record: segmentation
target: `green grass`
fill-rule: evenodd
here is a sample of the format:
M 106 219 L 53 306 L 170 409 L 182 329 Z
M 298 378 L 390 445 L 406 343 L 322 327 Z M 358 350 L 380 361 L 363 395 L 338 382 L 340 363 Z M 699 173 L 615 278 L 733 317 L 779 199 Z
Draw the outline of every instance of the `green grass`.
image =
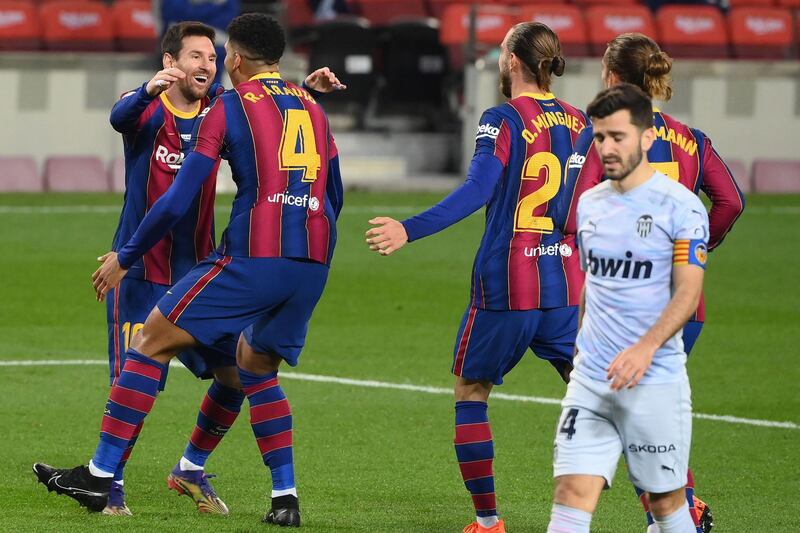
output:
M 31 463 L 42 460 L 62 466 L 86 462 L 93 452 L 107 391 L 107 369 L 103 366 L 64 366 L 56 367 L 1 367 L 0 436 L 0 531 L 81 531 L 102 529 L 134 531 L 187 530 L 252 531 L 266 528 L 257 521 L 267 507 L 268 479 L 244 414 L 209 461 L 208 470 L 219 475 L 214 484 L 232 511 L 228 518 L 198 516 L 189 501 L 166 490 L 165 477 L 181 454 L 205 388 L 182 369 L 173 369 L 130 462 L 126 479 L 131 519 L 89 515 L 70 499 L 48 494 L 30 472 Z M 470 500 L 462 484 L 452 448 L 453 405 L 450 396 L 283 379 L 295 416 L 295 453 L 305 529 L 309 531 L 430 532 L 458 531 L 472 519 Z M 451 388 L 451 353 L 457 327 L 467 301 L 470 265 L 482 231 L 482 216 L 474 216 L 439 235 L 421 241 L 388 258 L 371 255 L 362 240 L 372 206 L 387 206 L 385 214 L 400 218 L 439 199 L 437 195 L 385 195 L 350 194 L 339 225 L 340 239 L 327 290 L 315 313 L 298 372 Z M 795 248 L 800 239 L 800 197 L 750 197 L 747 211 L 721 248 L 712 254 L 707 275 L 708 322 L 689 364 L 695 412 L 800 423 L 800 350 L 800 295 L 796 283 L 800 260 Z M 20 206 L 116 206 L 121 199 L 110 195 L 0 195 L 0 276 L 3 292 L 0 307 L 0 360 L 61 359 L 101 359 L 106 357 L 105 306 L 94 301 L 90 280 L 96 257 L 108 249 L 118 215 L 113 209 L 82 213 L 21 212 Z M 759 427 L 695 419 L 692 462 L 700 495 L 712 504 L 720 532 L 800 531 L 796 499 L 800 489 L 800 430 Z M 496 449 L 496 479 L 499 506 L 510 532 L 544 531 L 548 522 L 552 487 L 552 444 L 558 406 L 493 400 L 490 409 Z M 613 489 L 604 494 L 592 525 L 597 532 L 644 531 L 642 512 L 621 468 Z M 549 365 L 529 356 L 507 378 L 501 392 L 557 398 L 565 389 Z M 221 200 L 218 222 L 225 224 L 228 198 Z

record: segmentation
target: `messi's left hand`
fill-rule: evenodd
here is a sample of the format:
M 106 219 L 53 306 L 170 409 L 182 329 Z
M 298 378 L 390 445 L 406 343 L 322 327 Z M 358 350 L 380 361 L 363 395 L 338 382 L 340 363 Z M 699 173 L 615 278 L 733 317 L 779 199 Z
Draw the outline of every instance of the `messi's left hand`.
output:
M 96 292 L 97 302 L 102 302 L 108 292 L 112 289 L 117 287 L 122 279 L 126 274 L 128 270 L 121 267 L 118 261 L 117 252 L 109 252 L 97 258 L 103 264 L 93 273 L 92 278 L 93 286 Z
M 611 363 L 608 369 L 607 378 L 612 381 L 611 385 L 611 389 L 617 391 L 623 388 L 632 388 L 636 386 L 644 375 L 651 363 L 655 350 L 648 347 L 639 342 L 622 351 L 617 355 Z
M 337 76 L 327 67 L 323 67 L 309 74 L 305 80 L 305 85 L 314 90 L 323 93 L 328 93 L 337 90 L 344 90 L 348 87 L 340 82 Z
M 368 221 L 375 226 L 366 232 L 366 241 L 369 245 L 371 250 L 376 251 L 381 255 L 387 256 L 403 247 L 408 241 L 408 236 L 404 226 L 398 221 L 388 217 L 377 217 Z

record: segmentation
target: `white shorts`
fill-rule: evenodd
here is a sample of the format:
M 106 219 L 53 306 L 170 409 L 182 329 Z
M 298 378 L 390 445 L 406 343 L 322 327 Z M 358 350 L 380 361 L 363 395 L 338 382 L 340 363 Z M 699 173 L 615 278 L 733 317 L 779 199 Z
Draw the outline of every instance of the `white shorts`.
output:
M 573 371 L 562 406 L 562 411 L 556 430 L 554 454 L 554 476 L 573 475 L 594 475 L 603 477 L 610 487 L 621 452 L 625 455 L 630 480 L 636 486 L 650 493 L 667 493 L 678 489 L 686 485 L 692 429 L 691 410 L 691 392 L 687 376 L 678 382 L 663 384 L 640 384 L 633 388 L 615 392 L 610 389 L 610 383 L 592 379 Z

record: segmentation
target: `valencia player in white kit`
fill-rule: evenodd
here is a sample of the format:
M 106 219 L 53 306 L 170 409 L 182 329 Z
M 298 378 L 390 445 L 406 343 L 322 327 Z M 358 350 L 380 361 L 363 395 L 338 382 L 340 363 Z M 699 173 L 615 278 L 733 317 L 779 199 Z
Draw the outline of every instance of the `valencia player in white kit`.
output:
M 587 532 L 602 489 L 611 484 L 620 455 L 624 453 L 631 482 L 647 491 L 654 520 L 663 533 L 694 533 L 695 529 L 684 494 L 691 439 L 691 401 L 681 329 L 697 307 L 702 287 L 709 233 L 707 212 L 696 195 L 651 167 L 646 156 L 654 141 L 652 102 L 640 89 L 627 83 L 602 91 L 586 109 L 594 128 L 594 142 L 608 179 L 582 194 L 578 206 L 578 245 L 586 278 L 581 304 L 581 324 L 576 343 L 577 354 L 556 432 L 554 466 L 556 485 L 549 532 Z

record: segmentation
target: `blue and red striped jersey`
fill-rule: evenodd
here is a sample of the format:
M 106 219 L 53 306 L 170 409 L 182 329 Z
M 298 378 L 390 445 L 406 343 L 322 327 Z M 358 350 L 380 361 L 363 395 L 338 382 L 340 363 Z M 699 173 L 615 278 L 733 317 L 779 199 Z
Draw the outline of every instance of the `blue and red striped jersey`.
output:
M 124 246 L 135 232 L 147 212 L 171 185 L 191 145 L 191 137 L 199 111 L 210 103 L 208 96 L 199 102 L 196 110 L 190 113 L 181 112 L 172 105 L 164 92 L 154 99 L 146 93 L 145 86 L 125 94 L 113 107 L 110 120 L 114 129 L 123 134 L 125 163 L 125 193 L 122 211 L 111 249 L 118 251 Z M 195 200 L 191 209 L 168 234 L 131 266 L 127 276 L 171 286 L 214 249 L 214 222 L 213 213 L 218 162 Z
M 222 255 L 246 257 L 281 257 L 311 260 L 325 264 L 330 264 L 336 239 L 335 222 L 342 205 L 342 186 L 337 151 L 325 113 L 308 91 L 281 79 L 278 73 L 262 73 L 218 97 L 211 106 L 203 111 L 196 128 L 196 152 L 211 158 L 221 157 L 229 161 L 237 188 L 229 224 L 223 235 L 219 250 Z
M 586 127 L 587 119 L 584 113 L 549 94 L 524 93 L 518 97 L 483 113 L 476 137 L 476 154 L 489 154 L 498 158 L 504 166 L 503 174 L 487 206 L 485 232 L 474 262 L 472 277 L 472 306 L 494 310 L 522 310 L 577 305 L 582 281 L 573 235 L 566 239 L 561 231 L 558 208 L 562 195 L 568 191 L 562 186 L 570 157 L 579 134 Z
M 702 191 L 711 199 L 711 209 L 709 215 L 709 250 L 717 248 L 743 211 L 745 204 L 744 197 L 729 169 L 712 145 L 711 140 L 700 130 L 691 128 L 659 110 L 654 108 L 654 124 L 656 139 L 647 155 L 652 167 L 683 185 L 696 194 Z M 590 125 L 581 135 L 570 163 L 566 186 L 571 192 L 571 200 L 565 217 L 564 234 L 574 234 L 576 230 L 576 215 L 578 199 L 582 193 L 600 182 L 604 177 L 602 161 L 593 145 L 593 131 Z M 705 316 L 703 299 L 693 320 L 703 321 Z

